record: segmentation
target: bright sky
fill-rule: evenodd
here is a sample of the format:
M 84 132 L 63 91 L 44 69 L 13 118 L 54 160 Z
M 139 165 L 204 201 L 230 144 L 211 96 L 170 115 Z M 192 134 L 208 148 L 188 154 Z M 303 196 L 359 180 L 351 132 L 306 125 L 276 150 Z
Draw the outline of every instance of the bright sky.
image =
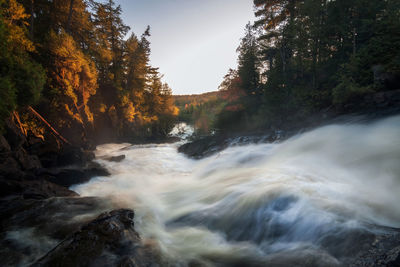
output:
M 154 67 L 159 67 L 164 76 L 164 81 L 168 83 L 173 90 L 174 94 L 194 94 L 217 90 L 218 87 L 229 68 L 235 68 L 237 56 L 236 49 L 243 34 L 245 25 L 250 21 L 254 22 L 254 17 L 252 0 L 116 0 L 115 2 L 121 5 L 123 12 L 122 16 L 125 23 L 140 37 L 147 25 L 151 25 L 151 62 Z

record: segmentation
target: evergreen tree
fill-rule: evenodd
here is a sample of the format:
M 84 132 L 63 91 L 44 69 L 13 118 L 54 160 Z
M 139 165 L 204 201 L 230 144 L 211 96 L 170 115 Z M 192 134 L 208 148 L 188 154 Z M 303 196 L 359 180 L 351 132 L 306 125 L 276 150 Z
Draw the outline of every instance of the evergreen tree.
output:
M 45 75 L 42 67 L 32 59 L 30 54 L 35 52 L 35 48 L 33 44 L 27 37 L 27 20 L 30 16 L 25 13 L 24 7 L 15 0 L 10 0 L 6 1 L 0 0 L 0 86 L 0 130 L 1 130 L 4 119 L 9 116 L 10 112 L 20 107 L 35 103 L 39 100 L 45 79 Z

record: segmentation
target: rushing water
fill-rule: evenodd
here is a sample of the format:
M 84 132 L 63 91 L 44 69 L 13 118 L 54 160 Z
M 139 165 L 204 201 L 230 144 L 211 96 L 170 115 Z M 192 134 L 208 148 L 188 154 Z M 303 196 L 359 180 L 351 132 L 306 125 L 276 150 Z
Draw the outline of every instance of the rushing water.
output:
M 109 144 L 97 147 L 97 160 L 110 170 L 112 177 L 98 177 L 85 184 L 72 188 L 84 196 L 101 196 L 111 198 L 116 204 L 134 209 L 136 213 L 135 227 L 144 239 L 156 243 L 167 258 L 184 266 L 192 261 L 212 266 L 221 264 L 230 265 L 253 264 L 330 266 L 339 265 L 348 257 L 354 256 L 364 240 L 368 240 L 376 231 L 384 231 L 379 226 L 400 227 L 400 117 L 395 117 L 367 125 L 335 125 L 323 127 L 276 144 L 257 144 L 231 147 L 213 156 L 200 160 L 192 160 L 176 152 L 179 144 L 147 145 Z M 125 159 L 119 163 L 104 161 L 101 157 L 125 154 Z

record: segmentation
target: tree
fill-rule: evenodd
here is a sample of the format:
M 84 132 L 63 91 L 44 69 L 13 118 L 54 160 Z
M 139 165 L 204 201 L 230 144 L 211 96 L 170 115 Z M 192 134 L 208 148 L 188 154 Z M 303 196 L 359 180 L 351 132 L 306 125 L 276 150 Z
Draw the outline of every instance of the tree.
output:
M 58 34 L 51 32 L 49 39 L 49 50 L 51 57 L 51 64 L 50 71 L 51 82 L 50 86 L 55 93 L 54 97 L 56 106 L 60 108 L 66 113 L 74 120 L 83 125 L 93 122 L 93 115 L 89 108 L 88 103 L 90 97 L 96 93 L 97 85 L 97 71 L 93 62 L 80 51 L 72 37 L 65 32 Z
M 98 40 L 96 49 L 97 49 L 98 68 L 100 72 L 100 84 L 111 82 L 117 87 L 121 87 L 122 85 L 123 65 L 124 37 L 130 28 L 124 24 L 121 18 L 121 13 L 122 11 L 120 5 L 116 6 L 114 0 L 109 0 L 109 2 L 103 3 L 92 2 L 94 12 L 93 17 L 95 28 L 95 39 Z
M 238 47 L 237 52 L 239 53 L 238 60 L 238 74 L 240 78 L 241 82 L 241 86 L 248 96 L 260 95 L 260 82 L 259 78 L 260 76 L 259 72 L 260 62 L 258 57 L 259 51 L 259 47 L 257 41 L 255 32 L 251 24 L 247 23 L 245 30 L 245 36 L 241 40 L 240 46 Z
M 17 108 L 29 105 L 38 101 L 42 90 L 45 79 L 45 75 L 42 67 L 31 58 L 30 53 L 34 52 L 35 48 L 32 42 L 27 37 L 27 24 L 26 20 L 30 17 L 25 12 L 24 7 L 15 0 L 6 1 L 2 0 L 0 2 L 0 88 L 0 117 L 1 121 L 0 126 L 1 131 L 3 120 L 9 116 L 10 112 Z

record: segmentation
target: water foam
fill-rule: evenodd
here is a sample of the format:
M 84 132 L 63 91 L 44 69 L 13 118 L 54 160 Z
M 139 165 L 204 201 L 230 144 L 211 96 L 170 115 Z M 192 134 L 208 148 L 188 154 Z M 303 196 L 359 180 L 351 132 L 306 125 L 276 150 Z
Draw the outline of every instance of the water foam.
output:
M 247 261 L 278 263 L 284 258 L 284 264 L 293 264 L 304 261 L 305 256 L 312 265 L 339 265 L 342 259 L 352 255 L 357 248 L 356 244 L 368 239 L 376 229 L 375 225 L 400 228 L 400 117 L 395 117 L 367 125 L 331 125 L 297 136 L 278 144 L 262 144 L 231 147 L 211 157 L 196 161 L 176 152 L 178 144 L 136 146 L 108 144 L 97 148 L 97 156 L 126 154 L 126 159 L 119 163 L 98 160 L 112 172 L 112 177 L 98 177 L 85 184 L 72 188 L 84 196 L 102 196 L 110 198 L 119 205 L 136 209 L 136 228 L 144 238 L 155 242 L 168 257 L 181 260 L 182 265 L 194 260 L 211 265 L 243 260 Z

